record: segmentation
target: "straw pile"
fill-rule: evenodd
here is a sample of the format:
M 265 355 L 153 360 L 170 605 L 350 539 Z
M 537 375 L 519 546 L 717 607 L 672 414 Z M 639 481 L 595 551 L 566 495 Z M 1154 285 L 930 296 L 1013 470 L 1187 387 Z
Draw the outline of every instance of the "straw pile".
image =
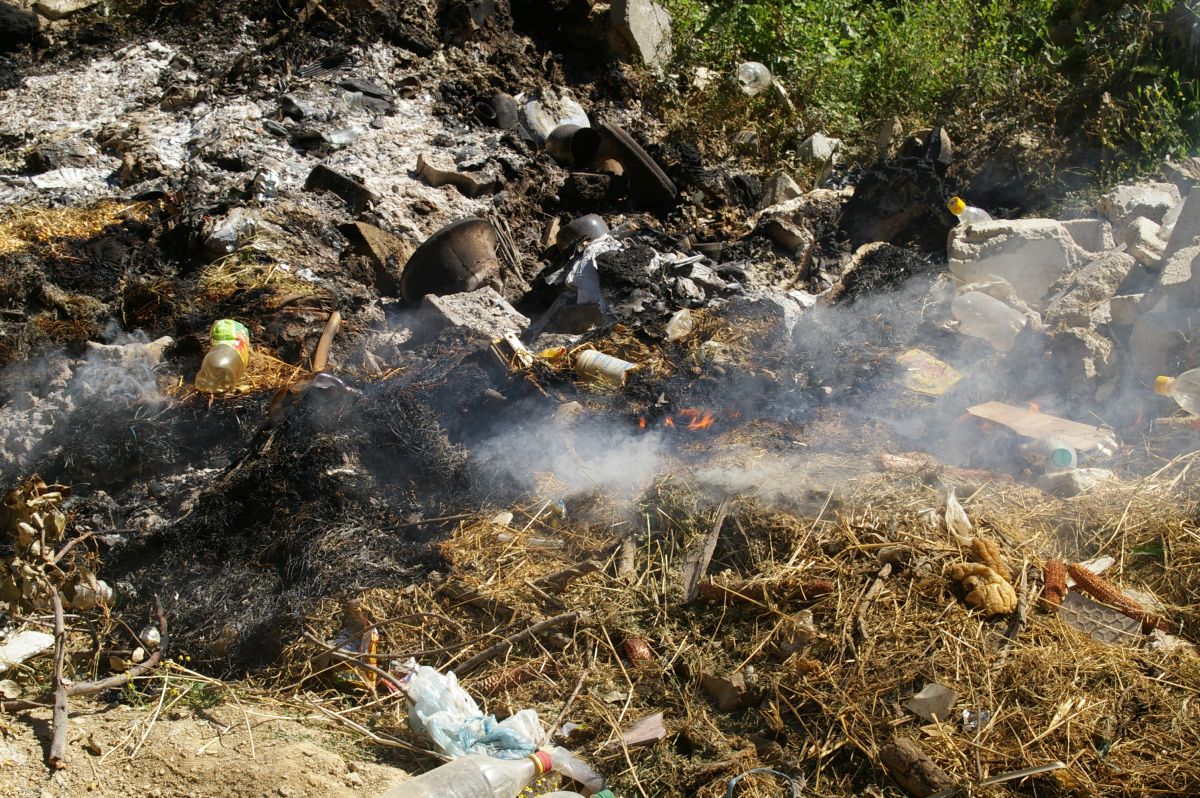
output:
M 1004 480 L 966 486 L 973 473 L 899 468 L 859 476 L 813 512 L 783 512 L 743 498 L 715 504 L 678 480 L 660 481 L 632 509 L 607 507 L 599 496 L 567 501 L 565 519 L 545 497 L 498 517 L 493 510 L 463 521 L 441 547 L 448 568 L 437 579 L 402 590 L 375 589 L 356 597 L 380 631 L 378 666 L 409 656 L 460 675 L 466 689 L 498 716 L 531 706 L 555 733 L 567 722 L 577 725 L 563 744 L 590 761 L 622 795 L 723 795 L 730 779 L 755 767 L 771 767 L 805 781 L 807 795 L 902 793 L 881 763 L 896 737 L 911 739 L 951 785 L 975 785 L 999 774 L 1060 761 L 1065 767 L 978 790 L 973 794 L 1103 795 L 1194 794 L 1200 789 L 1200 709 L 1195 701 L 1200 665 L 1191 645 L 1200 617 L 1192 570 L 1200 559 L 1200 534 L 1195 519 L 1193 456 L 1174 461 L 1146 479 L 1123 483 L 1067 501 Z M 1175 642 L 1155 631 L 1136 647 L 1102 644 L 1037 605 L 1046 560 L 1075 562 L 1106 553 L 1117 560 L 1104 578 L 1158 598 L 1157 613 L 1182 632 Z M 975 535 L 990 541 L 1009 571 L 1018 610 L 991 618 L 968 606 L 946 569 L 976 556 L 946 528 L 939 481 L 956 483 Z M 287 649 L 280 681 L 313 685 L 330 676 L 312 639 Z M 401 699 L 380 703 L 372 725 L 375 737 L 423 748 L 429 743 L 408 731 Z M 948 714 L 929 722 L 904 705 L 929 682 L 957 692 Z M 681 572 L 716 524 L 721 532 L 710 564 L 689 604 Z M 330 598 L 307 620 L 314 639 L 332 640 L 340 625 L 340 603 Z M 757 774 L 738 783 L 739 796 L 786 795 L 778 778 Z M 627 736 L 639 721 L 662 712 L 665 737 L 638 743 Z M 437 763 L 417 758 L 405 764 L 419 772 Z

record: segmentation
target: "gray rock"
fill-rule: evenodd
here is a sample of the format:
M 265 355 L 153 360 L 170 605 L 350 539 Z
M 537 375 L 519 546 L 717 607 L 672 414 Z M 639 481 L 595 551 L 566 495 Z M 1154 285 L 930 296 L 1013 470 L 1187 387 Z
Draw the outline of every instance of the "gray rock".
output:
M 1111 319 L 1111 323 L 1119 325 L 1131 325 L 1135 323 L 1139 310 L 1139 306 L 1146 294 L 1139 293 L 1113 296 L 1109 301 L 1109 312 Z
M 1114 224 L 1126 223 L 1136 217 L 1145 217 L 1160 224 L 1170 209 L 1180 201 L 1179 189 L 1173 183 L 1143 183 L 1139 184 L 1119 186 L 1101 197 L 1098 204 L 1100 212 Z
M 1107 220 L 1095 218 L 1086 218 L 1060 222 L 1076 243 L 1087 252 L 1099 254 L 1115 248 L 1112 226 Z
M 475 337 L 492 340 L 510 331 L 521 331 L 530 325 L 530 320 L 518 312 L 493 287 L 487 287 L 471 292 L 439 296 L 428 294 L 422 299 L 418 314 L 421 332 L 427 335 L 435 335 L 451 327 L 463 330 Z
M 1127 246 L 1127 251 L 1145 266 L 1152 268 L 1156 267 L 1164 255 L 1166 244 L 1160 236 L 1161 226 L 1157 223 L 1143 217 L 1138 217 L 1129 222 L 1125 229 L 1124 240 Z
M 1188 194 L 1182 205 L 1168 241 L 1164 257 L 1171 258 L 1176 252 L 1196 244 L 1200 244 L 1200 198 L 1200 191 L 1194 190 Z
M 1104 484 L 1117 482 L 1118 478 L 1112 470 L 1099 468 L 1078 468 L 1071 470 L 1046 474 L 1039 478 L 1038 483 L 1039 487 L 1048 492 L 1063 497 L 1074 497 Z
M 798 155 L 801 160 L 813 163 L 826 163 L 834 160 L 842 143 L 841 139 L 830 137 L 821 132 L 816 132 L 803 141 L 798 147 Z
M 99 0 L 40 0 L 34 6 L 38 13 L 52 20 L 60 20 L 98 4 Z
M 40 174 L 70 168 L 78 169 L 97 166 L 102 158 L 99 150 L 84 135 L 76 133 L 59 133 L 39 143 L 26 154 L 26 165 L 29 171 L 35 174 Z
M 792 177 L 784 171 L 777 171 L 770 179 L 764 193 L 763 208 L 769 207 L 800 197 L 804 192 Z
M 966 283 L 987 282 L 998 277 L 1010 283 L 1020 298 L 1034 308 L 1041 308 L 1048 291 L 1062 276 L 1089 260 L 1087 253 L 1077 245 L 1061 223 L 1047 219 L 1024 219 L 1020 220 L 988 222 L 956 227 L 950 231 L 948 243 L 949 270 Z
M 1178 251 L 1164 260 L 1159 271 L 1157 284 L 1148 297 L 1149 307 L 1158 308 L 1163 303 L 1183 307 L 1194 307 L 1200 299 L 1200 243 Z
M 651 0 L 614 0 L 610 9 L 611 24 L 616 36 L 619 51 L 624 55 L 633 56 L 650 67 L 665 68 L 671 57 L 671 17 L 667 10 Z

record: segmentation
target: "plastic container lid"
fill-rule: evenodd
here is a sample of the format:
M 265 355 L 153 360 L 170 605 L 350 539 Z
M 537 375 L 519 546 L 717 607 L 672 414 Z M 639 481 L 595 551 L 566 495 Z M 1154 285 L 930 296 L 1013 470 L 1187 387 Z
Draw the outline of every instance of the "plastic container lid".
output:
M 1076 457 L 1073 451 L 1068 448 L 1054 448 L 1050 455 L 1050 462 L 1054 467 L 1064 469 L 1073 467 L 1076 461 Z
M 947 207 L 950 212 L 956 216 L 961 214 L 967 207 L 965 202 L 959 196 L 954 196 L 947 202 Z
M 544 751 L 539 750 L 531 754 L 530 758 L 534 760 L 538 768 L 537 773 L 539 776 L 545 773 L 550 772 L 553 768 L 553 764 L 549 753 Z

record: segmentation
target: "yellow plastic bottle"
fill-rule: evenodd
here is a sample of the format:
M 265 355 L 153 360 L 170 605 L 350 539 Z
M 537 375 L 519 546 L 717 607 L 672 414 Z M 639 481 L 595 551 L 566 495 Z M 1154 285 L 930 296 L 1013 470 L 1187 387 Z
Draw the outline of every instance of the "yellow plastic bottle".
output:
M 195 386 L 198 391 L 208 393 L 220 393 L 233 391 L 236 387 L 244 374 L 248 363 L 250 352 L 249 331 L 242 323 L 229 319 L 221 319 L 214 323 L 211 332 L 211 346 L 196 377 Z
M 1191 369 L 1174 378 L 1167 376 L 1158 376 L 1155 381 L 1154 389 L 1157 394 L 1173 398 L 1180 407 L 1188 413 L 1194 416 L 1200 416 L 1200 369 Z
M 979 208 L 967 205 L 961 197 L 953 196 L 947 204 L 947 208 L 958 220 L 958 224 L 962 226 L 979 223 L 993 221 L 992 217 L 985 211 Z

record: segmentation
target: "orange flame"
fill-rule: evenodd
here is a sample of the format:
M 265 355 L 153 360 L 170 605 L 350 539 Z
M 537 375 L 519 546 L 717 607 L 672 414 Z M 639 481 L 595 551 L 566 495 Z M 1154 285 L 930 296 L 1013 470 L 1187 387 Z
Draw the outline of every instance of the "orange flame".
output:
M 715 422 L 715 417 L 710 411 L 706 411 L 695 408 L 684 408 L 679 411 L 679 415 L 688 420 L 687 429 L 691 431 L 696 431 L 710 428 Z
M 673 418 L 670 416 L 665 416 L 663 423 L 664 427 L 674 429 L 676 425 L 675 424 Z
M 639 417 L 638 422 L 639 429 L 643 429 L 643 430 L 647 428 L 647 420 L 643 417 Z

